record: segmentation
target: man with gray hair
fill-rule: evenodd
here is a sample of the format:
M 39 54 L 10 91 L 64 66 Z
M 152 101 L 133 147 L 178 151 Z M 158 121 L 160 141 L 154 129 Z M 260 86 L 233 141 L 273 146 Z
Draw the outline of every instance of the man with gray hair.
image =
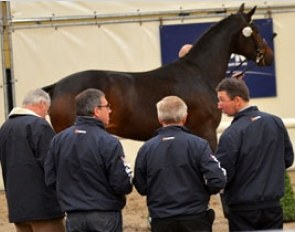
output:
M 16 232 L 65 232 L 64 219 L 64 215 L 59 206 L 54 188 L 46 186 L 44 174 L 44 163 L 48 150 L 50 142 L 55 133 L 49 123 L 45 120 L 50 104 L 50 98 L 48 94 L 41 89 L 36 89 L 31 91 L 24 97 L 22 107 L 15 107 L 11 112 L 7 120 L 2 126 L 0 130 L 0 157 L 2 168 L 3 179 L 7 201 L 9 221 L 15 224 Z
M 179 55 L 178 53 L 179 58 L 181 58 L 185 56 L 191 49 L 193 46 L 192 44 L 184 44 L 179 51 Z
M 226 177 L 216 158 L 214 157 L 207 141 L 190 133 L 186 127 L 184 127 L 187 117 L 187 106 L 183 100 L 176 96 L 167 96 L 156 104 L 159 122 L 163 126 L 156 131 L 155 136 L 146 142 L 140 149 L 137 155 L 135 166 L 134 184 L 138 192 L 142 195 L 147 196 L 147 203 L 150 215 L 152 219 L 151 226 L 153 232 L 163 232 L 167 231 L 178 232 L 205 231 L 211 231 L 214 218 L 212 216 L 212 210 L 208 210 L 208 206 L 211 194 L 217 194 L 225 185 Z

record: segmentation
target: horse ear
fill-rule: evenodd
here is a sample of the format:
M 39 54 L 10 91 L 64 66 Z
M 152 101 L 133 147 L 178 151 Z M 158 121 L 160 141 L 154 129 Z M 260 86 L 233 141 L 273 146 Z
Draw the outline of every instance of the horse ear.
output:
M 255 13 L 256 9 L 257 6 L 254 6 L 247 14 L 247 18 L 250 23 L 253 14 Z
M 243 13 L 244 11 L 244 5 L 246 4 L 242 3 L 238 11 L 238 13 Z

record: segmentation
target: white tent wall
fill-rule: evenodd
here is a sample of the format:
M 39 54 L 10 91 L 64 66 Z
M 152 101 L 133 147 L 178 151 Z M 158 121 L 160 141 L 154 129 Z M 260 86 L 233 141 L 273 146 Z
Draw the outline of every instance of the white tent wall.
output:
M 30 0 L 25 1 L 21 0 L 13 0 L 11 3 L 12 14 L 15 20 L 33 18 L 56 17 L 79 16 L 92 15 L 96 12 L 99 17 L 106 14 L 113 15 L 145 14 L 149 12 L 179 11 L 196 9 L 200 10 L 204 9 L 207 11 L 211 9 L 224 9 L 233 7 L 238 8 L 242 3 L 246 3 L 246 7 L 250 8 L 256 5 L 259 8 L 265 7 L 266 8 L 270 8 L 277 6 L 287 6 L 295 2 L 291 0 L 277 1 L 272 0 L 268 1 L 262 0 L 255 1 L 225 0 L 214 1 L 214 0 L 199 1 L 193 0 L 151 0 L 147 1 L 143 0 L 99 0 L 95 1 L 91 0 L 79 1 L 67 1 L 61 0 L 57 1 L 39 0 L 38 1 Z
M 141 0 L 110 0 L 88 1 L 48 1 L 44 0 L 34 1 L 18 1 L 11 1 L 12 13 L 15 19 L 52 17 L 54 14 L 54 17 L 77 16 L 82 16 L 94 14 L 95 12 L 100 15 L 109 14 L 115 15 L 128 14 L 137 14 L 139 13 L 144 14 L 148 12 L 169 11 L 177 11 L 189 9 L 208 9 L 212 8 L 237 7 L 246 1 L 230 1 L 224 0 L 218 1 L 206 0 L 208 1 L 185 0 L 151 0 L 147 1 Z M 255 6 L 253 5 L 264 6 L 272 6 L 277 4 L 281 5 L 280 1 L 249 1 L 248 5 Z M 288 4 L 288 0 L 286 2 L 282 4 Z
M 44 86 L 52 83 L 67 75 L 80 71 L 88 69 L 106 69 L 122 71 L 133 71 L 148 70 L 158 66 L 160 62 L 160 55 L 158 46 L 159 40 L 157 33 L 159 23 L 150 23 L 142 26 L 138 23 L 131 23 L 123 25 L 119 24 L 96 26 L 68 27 L 62 27 L 57 29 L 51 28 L 24 30 L 17 30 L 12 34 L 14 61 L 14 71 L 16 82 L 15 89 L 16 87 L 17 103 L 19 104 L 23 93 L 32 88 Z
M 4 89 L 6 88 L 5 81 L 3 77 L 3 71 L 2 73 L 3 68 L 2 61 L 2 52 L 0 55 L 0 127 L 3 121 L 4 122 L 6 116 L 5 113 L 5 103 L 6 105 L 5 97 L 5 93 Z M 0 189 L 3 189 L 3 179 L 0 177 L 0 185 Z M 0 176 L 3 175 L 2 174 L 1 164 L 0 166 Z M 2 44 L 2 40 L 0 38 L 0 44 Z
M 175 10 L 179 10 L 181 8 L 188 8 L 186 9 L 195 8 L 222 7 L 222 1 L 199 1 L 177 1 L 171 0 L 161 1 L 141 1 L 111 0 L 106 1 L 56 1 L 52 2 L 46 1 L 22 1 L 12 1 L 13 14 L 16 19 L 27 18 L 39 18 L 51 16 L 53 15 L 57 17 L 62 16 L 82 16 L 92 14 L 96 12 L 100 14 L 126 14 L 142 12 L 153 11 Z
M 6 105 L 5 98 L 6 100 L 5 96 L 5 92 L 4 90 L 6 87 L 5 81 L 3 77 L 3 74 L 2 69 L 3 71 L 2 62 L 2 56 L 0 53 L 0 127 L 2 123 L 5 119 L 5 103 Z

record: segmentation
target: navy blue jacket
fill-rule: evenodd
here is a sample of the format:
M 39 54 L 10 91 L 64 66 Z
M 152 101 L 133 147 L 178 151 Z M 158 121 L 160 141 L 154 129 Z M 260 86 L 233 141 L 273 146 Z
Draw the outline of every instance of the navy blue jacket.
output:
M 211 150 L 207 141 L 189 133 L 185 127 L 177 126 L 161 127 L 156 133 L 155 137 L 147 141 L 140 149 L 137 155 L 135 166 L 134 184 L 138 192 L 143 195 L 147 195 L 147 202 L 151 218 L 160 218 L 183 217 L 196 215 L 207 210 L 210 197 L 210 195 L 219 192 L 225 185 L 225 176 L 216 159 L 212 154 Z
M 2 126 L 0 130 L 0 155 L 4 185 L 5 189 L 8 206 L 9 222 L 21 222 L 37 220 L 42 220 L 65 217 L 59 206 L 54 188 L 46 186 L 44 176 L 44 163 L 48 150 L 50 142 L 55 133 L 46 120 L 36 115 L 31 111 L 17 107 L 13 109 L 7 121 Z
M 216 156 L 221 163 L 221 166 L 227 170 L 227 174 L 228 182 L 224 191 L 225 203 L 231 207 L 241 208 L 244 204 L 249 208 L 251 204 L 255 208 L 262 208 L 267 207 L 268 203 L 279 201 L 284 194 L 284 170 L 292 165 L 294 157 L 293 149 L 286 129 L 282 121 L 279 117 L 259 111 L 257 107 L 252 106 L 240 112 L 235 116 L 230 126 L 224 132 L 220 138 Z
M 106 132 L 102 123 L 96 119 L 89 117 L 77 117 L 76 123 L 71 127 L 66 129 L 55 136 L 52 140 L 48 157 L 45 163 L 45 171 L 46 183 L 49 185 L 55 184 L 59 201 L 62 208 L 65 212 L 78 211 L 90 211 L 94 210 L 103 211 L 119 211 L 125 206 L 126 202 L 125 194 L 132 192 L 132 186 L 129 175 L 125 170 L 123 149 L 118 139 Z

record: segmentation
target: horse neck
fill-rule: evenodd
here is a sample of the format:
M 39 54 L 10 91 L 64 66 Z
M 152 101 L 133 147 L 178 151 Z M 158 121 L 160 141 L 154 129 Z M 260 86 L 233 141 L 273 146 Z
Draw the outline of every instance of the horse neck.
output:
M 238 32 L 245 24 L 245 20 L 235 15 L 232 15 L 217 24 L 204 34 L 204 36 L 195 44 L 191 50 L 187 55 L 185 59 L 194 64 L 200 69 L 201 69 L 203 74 L 202 77 L 205 78 L 212 88 L 216 89 L 215 88 L 220 81 L 225 77 L 225 75 L 230 57 L 233 51 L 233 47 L 234 37 Z

